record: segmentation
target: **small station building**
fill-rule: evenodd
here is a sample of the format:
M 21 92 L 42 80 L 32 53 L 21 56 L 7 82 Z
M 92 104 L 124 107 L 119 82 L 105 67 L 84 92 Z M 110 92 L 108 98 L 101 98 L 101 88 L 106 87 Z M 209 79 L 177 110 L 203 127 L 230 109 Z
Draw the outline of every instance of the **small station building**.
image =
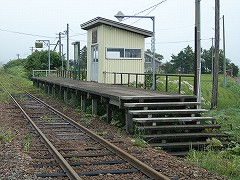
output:
M 87 56 L 87 81 L 94 81 L 100 83 L 113 83 L 113 77 L 108 74 L 112 72 L 119 73 L 144 73 L 144 68 L 145 62 L 144 58 L 145 44 L 145 38 L 152 37 L 152 32 L 147 30 L 128 25 L 114 21 L 100 17 L 95 18 L 82 24 L 81 23 L 81 28 L 87 31 L 87 47 L 88 51 Z M 127 82 L 127 76 L 124 76 L 122 81 Z

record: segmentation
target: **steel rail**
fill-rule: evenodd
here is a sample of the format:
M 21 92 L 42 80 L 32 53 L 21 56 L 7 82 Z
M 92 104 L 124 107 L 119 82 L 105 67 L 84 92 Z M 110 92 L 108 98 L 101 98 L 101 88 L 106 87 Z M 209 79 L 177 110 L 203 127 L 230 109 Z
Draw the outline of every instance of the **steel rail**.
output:
M 61 167 L 65 172 L 68 177 L 72 180 L 82 180 L 82 178 L 80 178 L 76 171 L 74 171 L 72 167 L 69 164 L 59 152 L 47 138 L 37 126 L 27 114 L 24 110 L 16 100 L 11 94 L 5 87 L 1 82 L 1 85 L 7 93 L 11 98 L 13 101 L 19 108 L 27 119 L 35 129 L 41 137 L 47 146 L 50 150 L 52 154 L 55 158 Z M 27 92 L 25 91 L 24 91 L 25 93 Z
M 21 89 L 28 95 L 33 98 L 37 101 L 41 103 L 53 111 L 67 120 L 74 126 L 85 132 L 87 134 L 92 138 L 110 150 L 115 153 L 120 157 L 130 163 L 136 168 L 142 172 L 146 175 L 153 179 L 158 180 L 169 180 L 171 179 L 164 175 L 147 165 L 142 162 L 136 158 L 119 148 L 113 144 L 104 139 L 100 136 L 91 131 L 85 127 L 76 122 L 72 119 L 54 108 L 49 105 L 38 98 L 19 87 Z

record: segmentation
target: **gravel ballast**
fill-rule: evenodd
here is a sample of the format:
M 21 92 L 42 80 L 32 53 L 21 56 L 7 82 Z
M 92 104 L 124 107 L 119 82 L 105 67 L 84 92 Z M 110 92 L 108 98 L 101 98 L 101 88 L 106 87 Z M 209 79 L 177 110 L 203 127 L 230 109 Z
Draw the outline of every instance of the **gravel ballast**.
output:
M 178 179 L 188 179 L 207 180 L 211 179 L 220 180 L 228 179 L 219 175 L 206 171 L 205 169 L 197 167 L 170 155 L 162 151 L 159 151 L 149 147 L 140 148 L 132 145 L 132 137 L 120 129 L 112 125 L 100 120 L 96 117 L 92 116 L 88 117 L 86 122 L 86 117 L 84 113 L 60 102 L 46 98 L 45 97 L 46 102 L 81 124 L 91 129 L 95 129 L 99 133 L 105 138 L 127 152 L 140 159 L 146 159 L 145 163 L 171 178 Z M 0 133 L 10 136 L 8 139 L 4 138 L 1 140 L 0 147 L 0 179 L 37 179 L 35 175 L 35 170 L 32 166 L 32 160 L 29 151 L 24 152 L 23 146 L 24 138 L 29 132 L 27 120 L 23 117 L 18 109 L 16 109 L 12 103 L 0 103 Z M 108 179 L 114 179 L 113 174 Z

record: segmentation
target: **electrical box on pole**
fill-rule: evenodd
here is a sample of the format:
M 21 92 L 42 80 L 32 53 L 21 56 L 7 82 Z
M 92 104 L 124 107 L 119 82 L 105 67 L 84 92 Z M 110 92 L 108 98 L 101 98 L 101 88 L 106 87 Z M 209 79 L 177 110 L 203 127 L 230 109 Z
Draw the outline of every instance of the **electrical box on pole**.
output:
M 35 42 L 35 48 L 43 48 L 43 43 L 41 42 Z

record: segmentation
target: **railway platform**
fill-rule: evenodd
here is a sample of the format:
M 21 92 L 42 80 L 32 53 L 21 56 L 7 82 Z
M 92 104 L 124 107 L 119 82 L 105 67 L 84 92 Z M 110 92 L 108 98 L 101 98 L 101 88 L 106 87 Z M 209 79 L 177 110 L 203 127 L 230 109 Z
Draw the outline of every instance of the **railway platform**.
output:
M 73 104 L 80 100 L 81 110 L 85 111 L 86 107 L 86 101 L 91 99 L 92 114 L 98 114 L 98 104 L 103 102 L 106 106 L 106 111 L 107 121 L 111 123 L 112 117 L 112 112 L 113 106 L 116 106 L 124 113 L 125 117 L 126 131 L 132 134 L 138 131 L 146 141 L 152 146 L 159 147 L 163 147 L 163 149 L 171 152 L 175 155 L 181 155 L 186 152 L 190 148 L 195 148 L 199 149 L 204 148 L 207 144 L 207 139 L 212 138 L 228 138 L 225 134 L 215 131 L 221 127 L 216 124 L 216 119 L 212 117 L 208 117 L 204 114 L 209 110 L 199 108 L 199 104 L 196 96 L 153 91 L 148 91 L 143 89 L 118 85 L 104 84 L 93 82 L 82 81 L 58 77 L 32 77 L 33 84 L 38 87 L 44 89 L 46 93 L 51 94 L 62 99 L 66 102 L 72 101 Z

